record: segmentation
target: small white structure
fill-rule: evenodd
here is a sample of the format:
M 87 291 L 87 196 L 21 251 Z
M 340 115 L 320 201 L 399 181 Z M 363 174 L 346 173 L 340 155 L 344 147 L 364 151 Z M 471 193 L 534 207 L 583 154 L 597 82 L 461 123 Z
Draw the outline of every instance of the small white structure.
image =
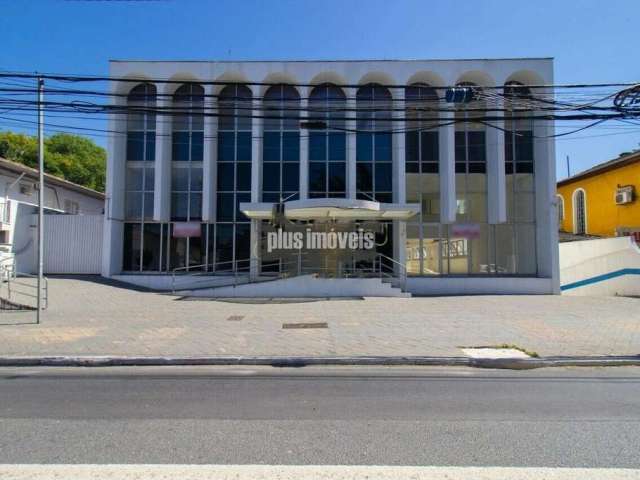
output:
M 79 269 L 72 267 L 49 270 L 50 263 L 45 262 L 45 273 L 100 273 L 96 261 L 101 255 L 101 228 L 104 206 L 104 194 L 45 173 L 45 193 L 44 198 L 45 216 L 45 259 L 49 258 L 58 266 L 75 262 L 81 252 L 85 252 L 85 264 Z M 0 158 L 0 259 L 14 259 L 16 272 L 32 274 L 37 271 L 36 251 L 37 239 L 37 215 L 38 195 L 37 189 L 38 171 L 15 162 Z M 72 223 L 84 216 L 92 216 L 97 219 L 93 230 L 71 228 Z M 47 225 L 54 216 L 65 217 L 52 222 L 56 225 Z M 93 260 L 89 262 L 87 255 L 92 256 Z
M 237 283 L 238 274 L 247 282 L 267 276 L 313 274 L 328 281 L 386 275 L 401 277 L 404 290 L 418 294 L 511 293 L 559 294 L 559 288 L 553 123 L 532 118 L 537 112 L 517 107 L 518 99 L 550 98 L 551 92 L 539 86 L 553 84 L 553 60 L 548 58 L 513 59 L 337 61 L 111 61 L 110 70 L 115 106 L 123 108 L 123 114 L 110 116 L 108 153 L 107 190 L 102 275 L 157 288 L 175 285 L 172 275 L 194 276 L 194 285 L 228 283 Z M 367 232 L 375 234 L 375 248 L 292 249 L 285 246 L 278 252 L 266 252 L 265 240 L 276 224 L 291 231 L 316 233 Z M 443 98 L 449 85 L 472 88 L 475 100 L 464 104 L 447 104 Z M 479 111 L 498 118 L 491 121 L 473 122 Z M 275 284 L 243 289 L 247 291 L 273 289 Z M 188 289 L 189 280 L 180 279 L 181 290 Z

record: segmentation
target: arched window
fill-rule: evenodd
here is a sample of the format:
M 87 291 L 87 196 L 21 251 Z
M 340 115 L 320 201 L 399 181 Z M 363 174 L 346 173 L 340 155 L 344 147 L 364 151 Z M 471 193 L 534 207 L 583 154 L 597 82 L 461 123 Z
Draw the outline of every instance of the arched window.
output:
M 204 90 L 202 86 L 194 84 L 186 84 L 178 88 L 173 96 L 173 109 L 176 114 L 173 116 L 172 147 L 172 191 L 171 214 L 172 220 L 181 221 L 201 220 L 202 216 L 202 170 L 204 135 Z
M 289 85 L 277 85 L 269 88 L 264 95 L 263 101 L 264 111 L 263 156 L 262 189 L 264 202 L 273 202 L 293 200 L 299 198 L 299 148 L 300 144 L 299 121 L 299 110 L 300 98 L 296 89 Z
M 172 98 L 172 164 L 171 187 L 171 220 L 179 222 L 200 221 L 202 216 L 204 122 L 204 88 L 197 84 L 187 83 L 180 86 L 175 92 Z M 186 238 L 172 234 L 175 227 L 172 223 L 169 238 L 169 257 L 170 269 L 188 266 L 197 268 L 205 262 L 205 229 L 201 227 L 202 235 Z
M 417 203 L 422 206 L 421 213 L 412 218 L 406 229 L 406 245 L 407 271 L 412 274 L 432 275 L 441 272 L 440 259 L 439 220 L 440 216 L 439 185 L 439 138 L 438 134 L 439 112 L 439 101 L 436 89 L 424 83 L 417 83 L 405 88 L 405 110 L 407 121 L 406 125 L 405 142 L 406 200 L 409 203 Z
M 160 248 L 162 229 L 159 223 L 152 223 L 154 206 L 154 172 L 156 129 L 156 87 L 149 83 L 143 83 L 132 88 L 127 97 L 127 134 L 126 145 L 125 216 L 123 246 L 123 271 L 159 271 L 161 263 Z
M 511 81 L 505 84 L 502 97 L 505 114 L 504 131 L 507 216 L 507 223 L 496 227 L 504 232 L 501 237 L 502 252 L 509 252 L 514 260 L 506 261 L 507 266 L 513 264 L 513 273 L 510 266 L 505 267 L 509 273 L 528 274 L 536 273 L 537 268 L 535 238 L 535 199 L 533 125 L 531 107 L 533 99 L 530 88 L 519 82 Z M 500 245 L 496 245 L 499 252 Z
M 573 223 L 574 227 L 573 230 L 575 234 L 582 235 L 587 234 L 586 204 L 586 192 L 581 188 L 574 190 L 573 197 Z
M 556 196 L 557 201 L 557 205 L 558 223 L 559 227 L 562 228 L 565 216 L 564 208 L 565 208 L 564 204 L 564 200 L 562 196 L 558 194 Z
M 308 181 L 310 198 L 335 197 L 346 197 L 346 135 L 344 129 L 344 123 L 346 100 L 345 94 L 339 87 L 329 84 L 323 84 L 313 88 L 309 96 L 309 117 L 316 119 L 323 119 L 327 125 L 327 129 L 320 131 L 311 130 L 309 136 L 309 177 Z
M 218 96 L 219 117 L 218 121 L 217 192 L 216 224 L 210 226 L 209 257 L 217 270 L 232 270 L 233 260 L 241 262 L 235 268 L 248 268 L 247 260 L 250 255 L 250 220 L 238 209 L 239 203 L 251 201 L 252 121 L 252 91 L 244 84 L 227 85 Z
M 357 115 L 356 158 L 356 180 L 357 198 L 382 202 L 392 202 L 393 193 L 392 170 L 392 141 L 391 118 L 392 98 L 388 88 L 375 84 L 369 84 L 359 88 L 356 95 Z

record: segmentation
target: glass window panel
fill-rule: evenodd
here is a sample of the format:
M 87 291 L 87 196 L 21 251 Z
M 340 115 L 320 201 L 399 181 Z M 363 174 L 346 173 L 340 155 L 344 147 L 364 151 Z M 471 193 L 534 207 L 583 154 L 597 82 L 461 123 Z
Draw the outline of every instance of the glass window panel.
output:
M 300 148 L 299 133 L 297 132 L 284 132 L 282 137 L 283 141 L 282 161 L 292 161 L 299 162 L 299 146 Z
M 439 232 L 439 225 L 423 225 L 423 237 L 421 253 L 423 257 L 423 275 L 436 275 L 440 273 L 440 256 L 441 244 L 442 244 Z
M 187 191 L 189 184 L 189 178 L 188 180 L 189 170 L 186 168 L 178 168 L 174 167 L 172 170 L 172 191 Z
M 326 163 L 312 162 L 309 165 L 309 191 L 318 192 L 326 192 Z
M 265 163 L 263 166 L 263 191 L 280 191 L 280 164 L 276 163 Z
M 516 138 L 516 161 L 518 162 L 522 161 L 529 162 L 533 162 L 533 139 L 532 135 L 530 131 L 518 131 L 518 135 Z
M 137 219 L 141 218 L 142 212 L 142 193 L 134 192 L 127 192 L 126 197 L 126 202 L 125 215 L 127 219 Z
M 535 225 L 531 224 L 518 224 L 516 227 L 517 249 L 517 273 L 523 275 L 535 275 L 537 272 L 536 248 L 535 243 L 536 238 L 535 231 Z
M 369 133 L 358 132 L 356 135 L 356 160 L 359 162 L 369 162 L 373 160 L 373 134 Z
M 217 221 L 234 221 L 234 209 L 235 211 L 234 194 L 232 193 L 217 193 Z
M 146 132 L 146 142 L 145 161 L 155 161 L 155 133 L 151 132 Z
M 392 161 L 392 134 L 384 132 L 382 133 L 375 133 L 375 162 L 388 162 Z
M 128 167 L 126 171 L 126 186 L 127 190 L 143 190 L 143 168 L 138 168 Z
M 419 163 L 415 162 L 410 162 L 405 165 L 405 173 L 419 173 Z
M 418 132 L 407 132 L 405 136 L 406 162 L 419 162 L 418 153 Z
M 392 194 L 390 193 L 386 193 L 376 192 L 374 196 L 376 201 L 384 203 L 390 203 L 393 201 Z
M 127 137 L 127 161 L 144 161 L 144 146 L 145 136 L 143 132 L 128 132 Z
M 236 180 L 236 189 L 239 191 L 251 191 L 251 163 L 245 163 L 237 163 Z
M 174 238 L 172 232 L 173 234 L 173 225 L 171 225 L 171 233 L 169 241 L 169 251 L 170 269 L 180 268 L 186 266 L 187 254 L 187 238 Z
M 340 162 L 329 163 L 329 191 L 334 192 L 344 192 L 346 189 L 345 175 L 346 165 L 347 164 Z
M 406 229 L 405 256 L 406 256 L 406 272 L 410 275 L 418 275 L 421 273 L 420 262 L 422 251 L 420 237 L 420 230 L 419 225 L 407 224 Z
M 468 146 L 469 162 L 475 162 L 482 163 L 486 162 L 486 156 L 485 131 L 468 131 Z
M 480 224 L 480 234 L 478 238 L 469 239 L 469 244 L 471 255 L 471 274 L 482 274 L 493 273 L 494 266 L 491 265 L 489 261 L 489 232 L 488 225 L 484 224 Z
M 160 271 L 161 240 L 161 224 L 155 223 L 145 223 L 144 227 L 142 261 L 142 271 Z
M 438 131 L 429 131 L 427 132 L 421 132 L 421 158 L 422 162 L 432 162 L 437 164 L 439 160 L 439 154 L 438 152 L 439 148 Z
M 375 190 L 384 192 L 385 191 L 392 191 L 392 163 L 379 163 L 375 165 Z
M 515 222 L 533 222 L 535 219 L 535 199 L 533 193 L 525 192 L 518 192 L 515 195 Z
M 202 218 L 202 193 L 190 193 L 190 211 L 189 220 L 198 220 Z
M 236 250 L 235 254 L 236 260 L 244 260 L 249 259 L 250 255 L 250 224 L 241 223 L 236 225 Z
M 514 229 L 513 225 L 505 224 L 495 225 L 495 272 L 498 274 L 512 274 L 516 273 L 516 260 L 514 240 Z
M 329 135 L 329 152 L 328 159 L 331 161 L 342 161 L 346 160 L 346 135 L 341 132 L 330 132 Z
M 373 190 L 373 165 L 369 163 L 361 163 L 356 166 L 357 171 L 356 174 L 357 190 L 364 192 L 369 192 Z
M 517 162 L 516 165 L 516 169 L 517 173 L 533 173 L 534 169 L 534 165 L 533 162 Z
M 263 138 L 263 162 L 280 162 L 280 133 L 276 132 L 265 132 Z
M 172 138 L 172 148 L 173 146 L 172 155 L 173 161 L 189 161 L 189 132 L 174 132 Z
M 199 267 L 205 263 L 204 247 L 205 241 L 205 236 L 199 237 L 193 237 L 189 238 L 189 266 L 199 270 L 203 268 Z
M 316 132 L 312 132 L 309 136 L 309 161 L 326 160 L 326 134 Z
M 202 191 L 203 185 L 203 169 L 198 167 L 192 167 L 191 170 L 191 191 Z
M 153 218 L 154 208 L 154 194 L 152 193 L 145 193 L 144 196 L 144 218 L 147 219 L 151 219 Z
M 238 132 L 237 135 L 237 161 L 242 161 L 251 162 L 252 158 L 252 141 L 251 132 Z
M 288 191 L 295 191 L 299 189 L 299 164 L 295 163 L 283 163 L 283 190 Z
M 198 162 L 203 161 L 203 156 L 204 136 L 203 132 L 193 132 L 191 138 L 191 161 Z
M 221 271 L 232 270 L 232 263 L 220 263 L 223 262 L 228 262 L 233 260 L 233 249 L 234 231 L 233 224 L 218 224 L 216 227 L 216 256 L 215 261 L 217 264 L 216 269 Z
M 232 132 L 218 132 L 218 162 L 233 162 L 235 159 L 235 148 L 234 144 L 235 138 L 235 134 Z
M 155 177 L 155 170 L 156 169 L 147 167 L 144 171 L 145 172 L 144 177 L 144 190 L 148 192 L 149 191 L 154 191 L 155 187 L 154 181 Z
M 171 211 L 172 213 L 171 217 L 173 220 L 186 221 L 188 218 L 188 193 L 172 193 Z
M 235 165 L 232 163 L 218 163 L 218 174 L 217 183 L 219 191 L 234 191 L 234 169 Z
M 124 223 L 124 230 L 123 253 L 123 260 L 122 267 L 124 271 L 138 271 L 140 268 L 140 261 L 141 257 L 140 253 L 141 231 L 141 225 L 138 223 Z

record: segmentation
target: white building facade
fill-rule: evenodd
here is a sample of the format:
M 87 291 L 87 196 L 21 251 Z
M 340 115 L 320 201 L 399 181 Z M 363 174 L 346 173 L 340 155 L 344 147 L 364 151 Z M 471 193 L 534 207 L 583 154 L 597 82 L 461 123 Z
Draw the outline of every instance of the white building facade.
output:
M 554 84 L 551 58 L 481 60 L 194 62 L 113 61 L 110 66 L 114 104 L 122 113 L 110 117 L 102 274 L 153 287 L 167 288 L 167 279 L 177 273 L 202 277 L 246 276 L 248 282 L 275 275 L 311 274 L 336 281 L 388 275 L 403 278 L 402 289 L 414 294 L 521 293 L 550 294 L 559 292 L 553 122 L 536 118 L 531 97 L 552 95 L 539 85 Z M 471 102 L 447 103 L 444 96 L 450 86 L 462 86 L 474 93 Z M 348 239 L 370 234 L 372 245 Z M 304 240 L 299 245 L 289 239 L 294 232 Z

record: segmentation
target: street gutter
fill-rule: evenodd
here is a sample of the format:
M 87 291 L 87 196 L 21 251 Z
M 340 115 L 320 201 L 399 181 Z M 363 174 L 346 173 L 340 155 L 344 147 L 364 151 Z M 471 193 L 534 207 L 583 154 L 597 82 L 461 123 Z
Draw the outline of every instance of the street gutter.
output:
M 338 366 L 464 366 L 480 368 L 521 370 L 554 367 L 600 367 L 623 366 L 640 366 L 640 355 L 630 356 L 561 356 L 530 358 L 489 358 L 414 356 L 0 356 L 0 367 L 100 367 L 131 366 L 252 366 L 297 367 L 325 365 Z

